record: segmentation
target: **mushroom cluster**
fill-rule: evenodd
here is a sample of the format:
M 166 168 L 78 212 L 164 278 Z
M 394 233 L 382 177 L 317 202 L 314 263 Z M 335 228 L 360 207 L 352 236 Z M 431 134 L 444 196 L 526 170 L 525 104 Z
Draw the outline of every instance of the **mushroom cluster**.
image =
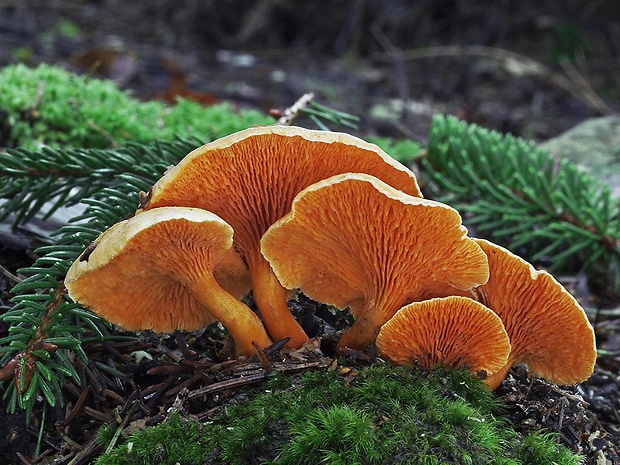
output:
M 560 384 L 580 383 L 592 373 L 596 352 L 593 330 L 577 301 L 548 273 L 534 270 L 531 265 L 497 245 L 469 237 L 458 212 L 445 204 L 423 198 L 414 174 L 375 146 L 350 135 L 285 126 L 269 126 L 245 130 L 197 148 L 164 175 L 143 198 L 135 215 L 104 232 L 70 267 L 65 283 L 71 297 L 115 324 L 131 330 L 150 329 L 160 332 L 197 329 L 217 320 L 230 331 L 238 355 L 251 356 L 256 349 L 288 338 L 288 347 L 299 348 L 309 339 L 287 307 L 288 291 L 298 289 L 315 300 L 349 310 L 356 321 L 340 337 L 338 348 L 362 351 L 376 345 L 380 354 L 396 363 L 428 367 L 437 364 L 464 366 L 480 374 L 491 388 L 496 388 L 514 363 L 526 363 L 532 372 Z M 258 314 L 240 301 L 251 288 Z

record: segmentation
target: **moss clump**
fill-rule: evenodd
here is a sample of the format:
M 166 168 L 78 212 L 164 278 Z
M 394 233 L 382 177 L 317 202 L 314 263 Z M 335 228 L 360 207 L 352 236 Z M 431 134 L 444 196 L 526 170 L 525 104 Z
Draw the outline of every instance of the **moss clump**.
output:
M 0 129 L 0 146 L 33 148 L 43 145 L 51 146 L 105 148 L 123 144 L 128 141 L 146 143 L 158 140 L 171 140 L 176 136 L 183 138 L 194 137 L 206 141 L 255 125 L 273 123 L 274 119 L 256 111 L 235 112 L 229 104 L 222 104 L 206 107 L 184 99 L 172 108 L 159 101 L 140 102 L 129 93 L 121 90 L 111 81 L 94 79 L 68 72 L 58 67 L 43 65 L 33 69 L 21 64 L 4 67 L 0 73 Z
M 392 138 L 372 137 L 367 141 L 374 143 L 387 153 L 393 158 L 402 163 L 407 164 L 412 162 L 422 154 L 422 147 L 417 143 L 409 139 L 397 140 Z
M 517 435 L 505 420 L 496 418 L 498 407 L 493 397 L 479 380 L 464 371 L 437 370 L 429 373 L 386 365 L 363 368 L 351 383 L 334 372 L 309 372 L 297 381 L 279 376 L 254 396 L 252 400 L 228 407 L 210 423 L 202 424 L 173 415 L 163 424 L 134 434 L 112 452 L 99 458 L 97 465 L 164 463 L 192 464 L 201 463 L 241 465 L 246 464 L 378 464 L 440 464 L 444 463 L 497 465 L 546 464 L 570 465 L 579 463 L 579 458 L 547 436 L 536 434 L 523 438 Z
M 180 417 L 177 413 L 172 413 L 166 421 L 154 427 L 145 429 L 133 435 L 120 447 L 114 452 L 101 457 L 98 463 L 109 465 L 144 464 L 181 464 L 194 465 L 204 463 L 208 455 L 208 450 L 212 447 L 209 443 L 209 431 L 197 421 Z M 105 444 L 105 434 L 100 437 Z

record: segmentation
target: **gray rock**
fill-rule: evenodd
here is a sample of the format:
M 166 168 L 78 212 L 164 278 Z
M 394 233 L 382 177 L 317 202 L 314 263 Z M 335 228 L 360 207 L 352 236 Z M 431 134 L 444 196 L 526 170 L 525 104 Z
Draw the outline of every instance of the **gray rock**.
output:
M 620 116 L 606 116 L 587 120 L 557 137 L 545 142 L 540 146 L 546 149 L 557 159 L 568 159 L 580 165 L 595 178 L 610 185 L 615 196 L 620 195 Z
M 4 220 L 0 222 L 0 245 L 8 248 L 19 249 L 31 249 L 41 245 L 53 242 L 51 234 L 61 227 L 69 223 L 69 220 L 82 214 L 86 208 L 82 203 L 68 207 L 62 207 L 55 211 L 49 218 L 43 219 L 44 214 L 40 213 L 36 215 L 26 224 L 21 225 L 16 228 L 12 227 L 15 220 L 15 215 L 10 215 Z M 49 202 L 43 206 L 42 212 L 46 212 L 53 202 Z

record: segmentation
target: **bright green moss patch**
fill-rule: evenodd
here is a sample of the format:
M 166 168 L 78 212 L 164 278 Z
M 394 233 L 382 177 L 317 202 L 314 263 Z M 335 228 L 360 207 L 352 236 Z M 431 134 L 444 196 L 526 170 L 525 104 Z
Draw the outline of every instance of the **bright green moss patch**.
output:
M 145 429 L 131 436 L 124 444 L 111 454 L 100 458 L 97 463 L 111 465 L 140 464 L 190 464 L 194 465 L 204 463 L 214 445 L 208 443 L 209 433 L 209 428 L 202 425 L 195 420 L 182 418 L 176 413 L 172 413 L 166 421 L 154 427 Z
M 560 464 L 567 463 L 575 463 L 571 452 L 565 448 L 560 446 L 554 439 L 554 436 L 550 434 L 544 435 L 530 435 L 524 438 L 518 447 L 518 453 L 524 464 L 551 463 L 556 463 Z
M 376 137 L 368 138 L 368 141 L 374 143 L 387 153 L 392 157 L 402 163 L 410 163 L 418 157 L 419 157 L 422 151 L 421 146 L 417 143 L 409 139 L 397 140 L 390 138 Z
M 312 372 L 295 381 L 279 376 L 258 391 L 252 400 L 228 407 L 213 421 L 203 425 L 175 414 L 162 424 L 134 434 L 112 452 L 99 458 L 97 465 L 166 463 L 171 464 L 304 464 L 364 465 L 377 464 L 446 464 L 517 465 L 524 464 L 551 465 L 577 465 L 580 459 L 550 437 L 538 433 L 521 439 L 505 420 L 497 417 L 498 405 L 483 384 L 467 372 L 440 370 L 428 373 L 386 365 L 364 368 L 352 382 L 333 372 Z
M 34 149 L 41 146 L 87 148 L 107 148 L 123 145 L 127 142 L 148 143 L 159 140 L 170 141 L 177 137 L 184 139 L 193 138 L 204 143 L 256 125 L 275 124 L 274 118 L 254 110 L 235 111 L 230 104 L 226 103 L 205 107 L 194 102 L 182 99 L 173 107 L 158 101 L 138 101 L 129 92 L 120 90 L 113 81 L 97 79 L 75 74 L 55 66 L 43 65 L 33 68 L 20 64 L 8 66 L 0 70 L 0 147 L 19 147 Z M 397 160 L 408 164 L 422 152 L 419 144 L 409 140 L 398 140 L 377 137 L 369 139 Z
M 71 73 L 55 66 L 43 65 L 33 69 L 23 65 L 4 67 L 0 72 L 0 111 L 4 120 L 2 126 L 9 129 L 8 135 L 3 135 L 7 140 L 0 141 L 0 146 L 34 148 L 41 145 L 72 147 L 105 148 L 123 144 L 128 141 L 147 144 L 156 140 L 171 140 L 176 136 L 183 138 L 194 137 L 203 142 L 259 124 L 271 124 L 275 121 L 270 117 L 256 111 L 235 112 L 229 104 L 222 104 L 206 107 L 184 99 L 172 107 L 158 101 L 140 102 L 129 93 L 121 90 L 111 81 L 95 79 Z

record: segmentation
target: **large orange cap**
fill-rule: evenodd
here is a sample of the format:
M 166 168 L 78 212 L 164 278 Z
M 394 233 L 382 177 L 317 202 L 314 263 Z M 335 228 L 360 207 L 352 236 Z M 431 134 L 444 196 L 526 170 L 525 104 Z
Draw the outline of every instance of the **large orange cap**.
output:
M 475 239 L 489 258 L 490 277 L 488 282 L 474 290 L 478 300 L 497 313 L 503 322 L 511 341 L 512 348 L 507 365 L 486 381 L 492 389 L 499 385 L 513 364 L 522 363 L 527 364 L 531 372 L 552 382 L 563 385 L 582 382 L 592 374 L 596 358 L 596 345 L 594 332 L 583 309 L 572 295 L 548 272 L 535 270 L 531 264 L 504 248 L 485 240 Z
M 325 131 L 316 131 L 290 126 L 269 126 L 248 129 L 217 140 L 196 149 L 189 154 L 176 166 L 170 169 L 153 187 L 143 207 L 147 210 L 164 206 L 182 206 L 202 208 L 214 212 L 233 227 L 235 247 L 248 263 L 255 300 L 268 329 L 275 340 L 291 337 L 290 346 L 299 346 L 308 339 L 287 309 L 285 293 L 260 253 L 259 240 L 270 225 L 290 211 L 291 203 L 296 194 L 306 187 L 320 180 L 339 173 L 352 172 L 368 173 L 411 195 L 422 196 L 413 173 L 403 165 L 395 161 L 376 146 L 350 135 Z
M 428 368 L 437 365 L 465 367 L 485 377 L 501 369 L 507 362 L 510 346 L 508 336 L 499 317 L 482 304 L 467 297 L 453 296 L 444 298 L 438 298 L 412 303 L 402 308 L 382 327 L 375 342 L 379 353 L 398 364 Z
M 408 195 L 369 175 L 349 173 L 328 178 L 307 188 L 298 195 L 292 205 L 292 211 L 272 226 L 261 240 L 262 250 L 282 284 L 288 288 L 299 288 L 310 298 L 342 308 L 349 307 L 356 323 L 341 337 L 340 346 L 363 350 L 373 343 L 380 327 L 401 307 L 432 293 L 435 287 L 442 290 L 448 285 L 460 289 L 470 289 L 488 280 L 488 266 L 486 256 L 475 242 L 467 237 L 458 212 L 445 204 Z
M 86 306 L 109 321 L 129 330 L 150 329 L 159 332 L 168 332 L 203 328 L 217 319 L 231 332 L 239 354 L 250 355 L 254 352 L 252 340 L 263 346 L 271 343 L 257 315 L 236 298 L 246 293 L 248 288 L 240 285 L 247 274 L 246 266 L 233 249 L 232 228 L 220 218 L 209 212 L 194 208 L 166 207 L 144 212 L 109 228 L 72 264 L 64 281 L 71 298 Z

